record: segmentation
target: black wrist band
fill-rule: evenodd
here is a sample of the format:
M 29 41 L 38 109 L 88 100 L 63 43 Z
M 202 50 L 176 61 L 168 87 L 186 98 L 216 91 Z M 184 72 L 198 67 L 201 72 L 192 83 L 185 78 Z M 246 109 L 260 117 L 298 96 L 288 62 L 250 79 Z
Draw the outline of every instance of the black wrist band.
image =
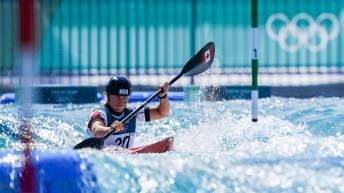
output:
M 162 96 L 163 97 L 158 96 L 159 99 L 163 99 L 167 97 L 167 92 L 166 94 Z

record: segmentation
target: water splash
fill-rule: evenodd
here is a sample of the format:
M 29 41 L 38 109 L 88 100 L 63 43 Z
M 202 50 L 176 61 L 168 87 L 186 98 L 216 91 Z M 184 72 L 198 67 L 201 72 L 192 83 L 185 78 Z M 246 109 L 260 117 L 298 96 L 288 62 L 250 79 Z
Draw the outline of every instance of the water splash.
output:
M 274 97 L 260 100 L 260 119 L 256 124 L 250 121 L 250 101 L 242 100 L 207 102 L 203 101 L 177 102 L 172 102 L 171 114 L 168 118 L 139 125 L 137 129 L 137 146 L 157 141 L 169 136 L 175 137 L 175 151 L 162 154 L 153 154 L 131 155 L 125 152 L 85 150 L 80 152 L 81 156 L 93 163 L 97 178 L 97 184 L 103 192 L 113 192 L 119 190 L 123 192 L 150 192 L 154 189 L 159 192 L 241 192 L 344 192 L 344 142 L 342 116 L 344 101 L 340 98 L 319 98 L 308 100 L 279 98 Z M 85 123 L 90 113 L 98 105 L 96 104 L 64 107 L 60 106 L 53 107 L 46 105 L 33 107 L 40 114 L 33 116 L 33 126 L 36 131 L 35 142 L 43 145 L 35 147 L 44 151 L 57 150 L 67 150 L 86 137 L 84 130 Z M 4 141 L 2 148 L 18 148 L 14 146 L 18 113 L 15 113 L 15 105 L 3 105 L 1 109 L 0 118 L 2 130 L 8 132 L 0 134 L 0 141 Z M 329 125 L 330 121 L 336 124 Z

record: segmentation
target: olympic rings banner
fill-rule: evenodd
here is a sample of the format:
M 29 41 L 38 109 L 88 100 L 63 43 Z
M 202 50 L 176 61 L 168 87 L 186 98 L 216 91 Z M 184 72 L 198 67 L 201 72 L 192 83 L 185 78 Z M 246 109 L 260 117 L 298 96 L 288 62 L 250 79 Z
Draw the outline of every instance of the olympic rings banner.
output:
M 311 52 L 318 52 L 322 50 L 326 49 L 330 41 L 334 41 L 338 38 L 340 26 L 338 18 L 333 13 L 324 12 L 319 15 L 315 18 L 304 12 L 302 12 L 295 15 L 292 18 L 288 18 L 285 14 L 281 13 L 277 13 L 273 14 L 268 18 L 266 22 L 265 27 L 266 32 L 271 39 L 278 42 L 279 47 L 288 52 L 295 52 L 301 49 L 305 49 Z M 329 26 L 325 24 L 328 22 Z M 277 24 L 279 21 L 280 25 Z
M 334 0 L 329 1 L 321 0 L 299 0 L 277 1 L 263 0 L 259 2 L 259 23 L 260 67 L 282 67 L 288 70 L 289 67 L 298 68 L 313 68 L 316 73 L 321 69 L 325 72 L 343 72 L 344 64 L 344 1 Z

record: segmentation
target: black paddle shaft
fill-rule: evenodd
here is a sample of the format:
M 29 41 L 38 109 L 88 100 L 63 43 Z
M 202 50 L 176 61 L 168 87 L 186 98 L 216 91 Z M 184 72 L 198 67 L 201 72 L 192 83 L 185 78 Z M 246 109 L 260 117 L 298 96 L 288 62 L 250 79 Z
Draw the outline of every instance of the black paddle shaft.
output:
M 171 85 L 183 76 L 193 76 L 201 73 L 207 70 L 211 65 L 214 59 L 215 53 L 215 45 L 213 42 L 209 42 L 195 55 L 187 62 L 180 73 L 169 82 L 169 85 Z M 105 137 L 101 138 L 89 138 L 83 141 L 76 145 L 73 149 L 91 148 L 95 148 L 100 149 L 102 148 L 106 139 L 116 131 L 112 129 Z M 137 114 L 140 110 L 146 106 L 164 90 L 160 88 L 159 90 L 145 101 L 136 109 L 121 121 L 122 124 L 124 124 Z

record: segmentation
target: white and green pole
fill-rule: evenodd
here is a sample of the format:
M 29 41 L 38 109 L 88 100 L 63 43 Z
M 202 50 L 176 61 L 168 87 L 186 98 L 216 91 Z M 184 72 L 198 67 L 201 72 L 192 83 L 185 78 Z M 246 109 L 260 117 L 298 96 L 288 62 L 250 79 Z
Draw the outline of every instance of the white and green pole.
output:
M 258 119 L 258 109 L 257 104 L 259 92 L 258 94 L 258 79 L 257 81 L 258 73 L 258 0 L 251 0 L 252 8 L 252 59 L 252 86 L 251 90 L 252 110 L 252 121 L 257 123 Z

